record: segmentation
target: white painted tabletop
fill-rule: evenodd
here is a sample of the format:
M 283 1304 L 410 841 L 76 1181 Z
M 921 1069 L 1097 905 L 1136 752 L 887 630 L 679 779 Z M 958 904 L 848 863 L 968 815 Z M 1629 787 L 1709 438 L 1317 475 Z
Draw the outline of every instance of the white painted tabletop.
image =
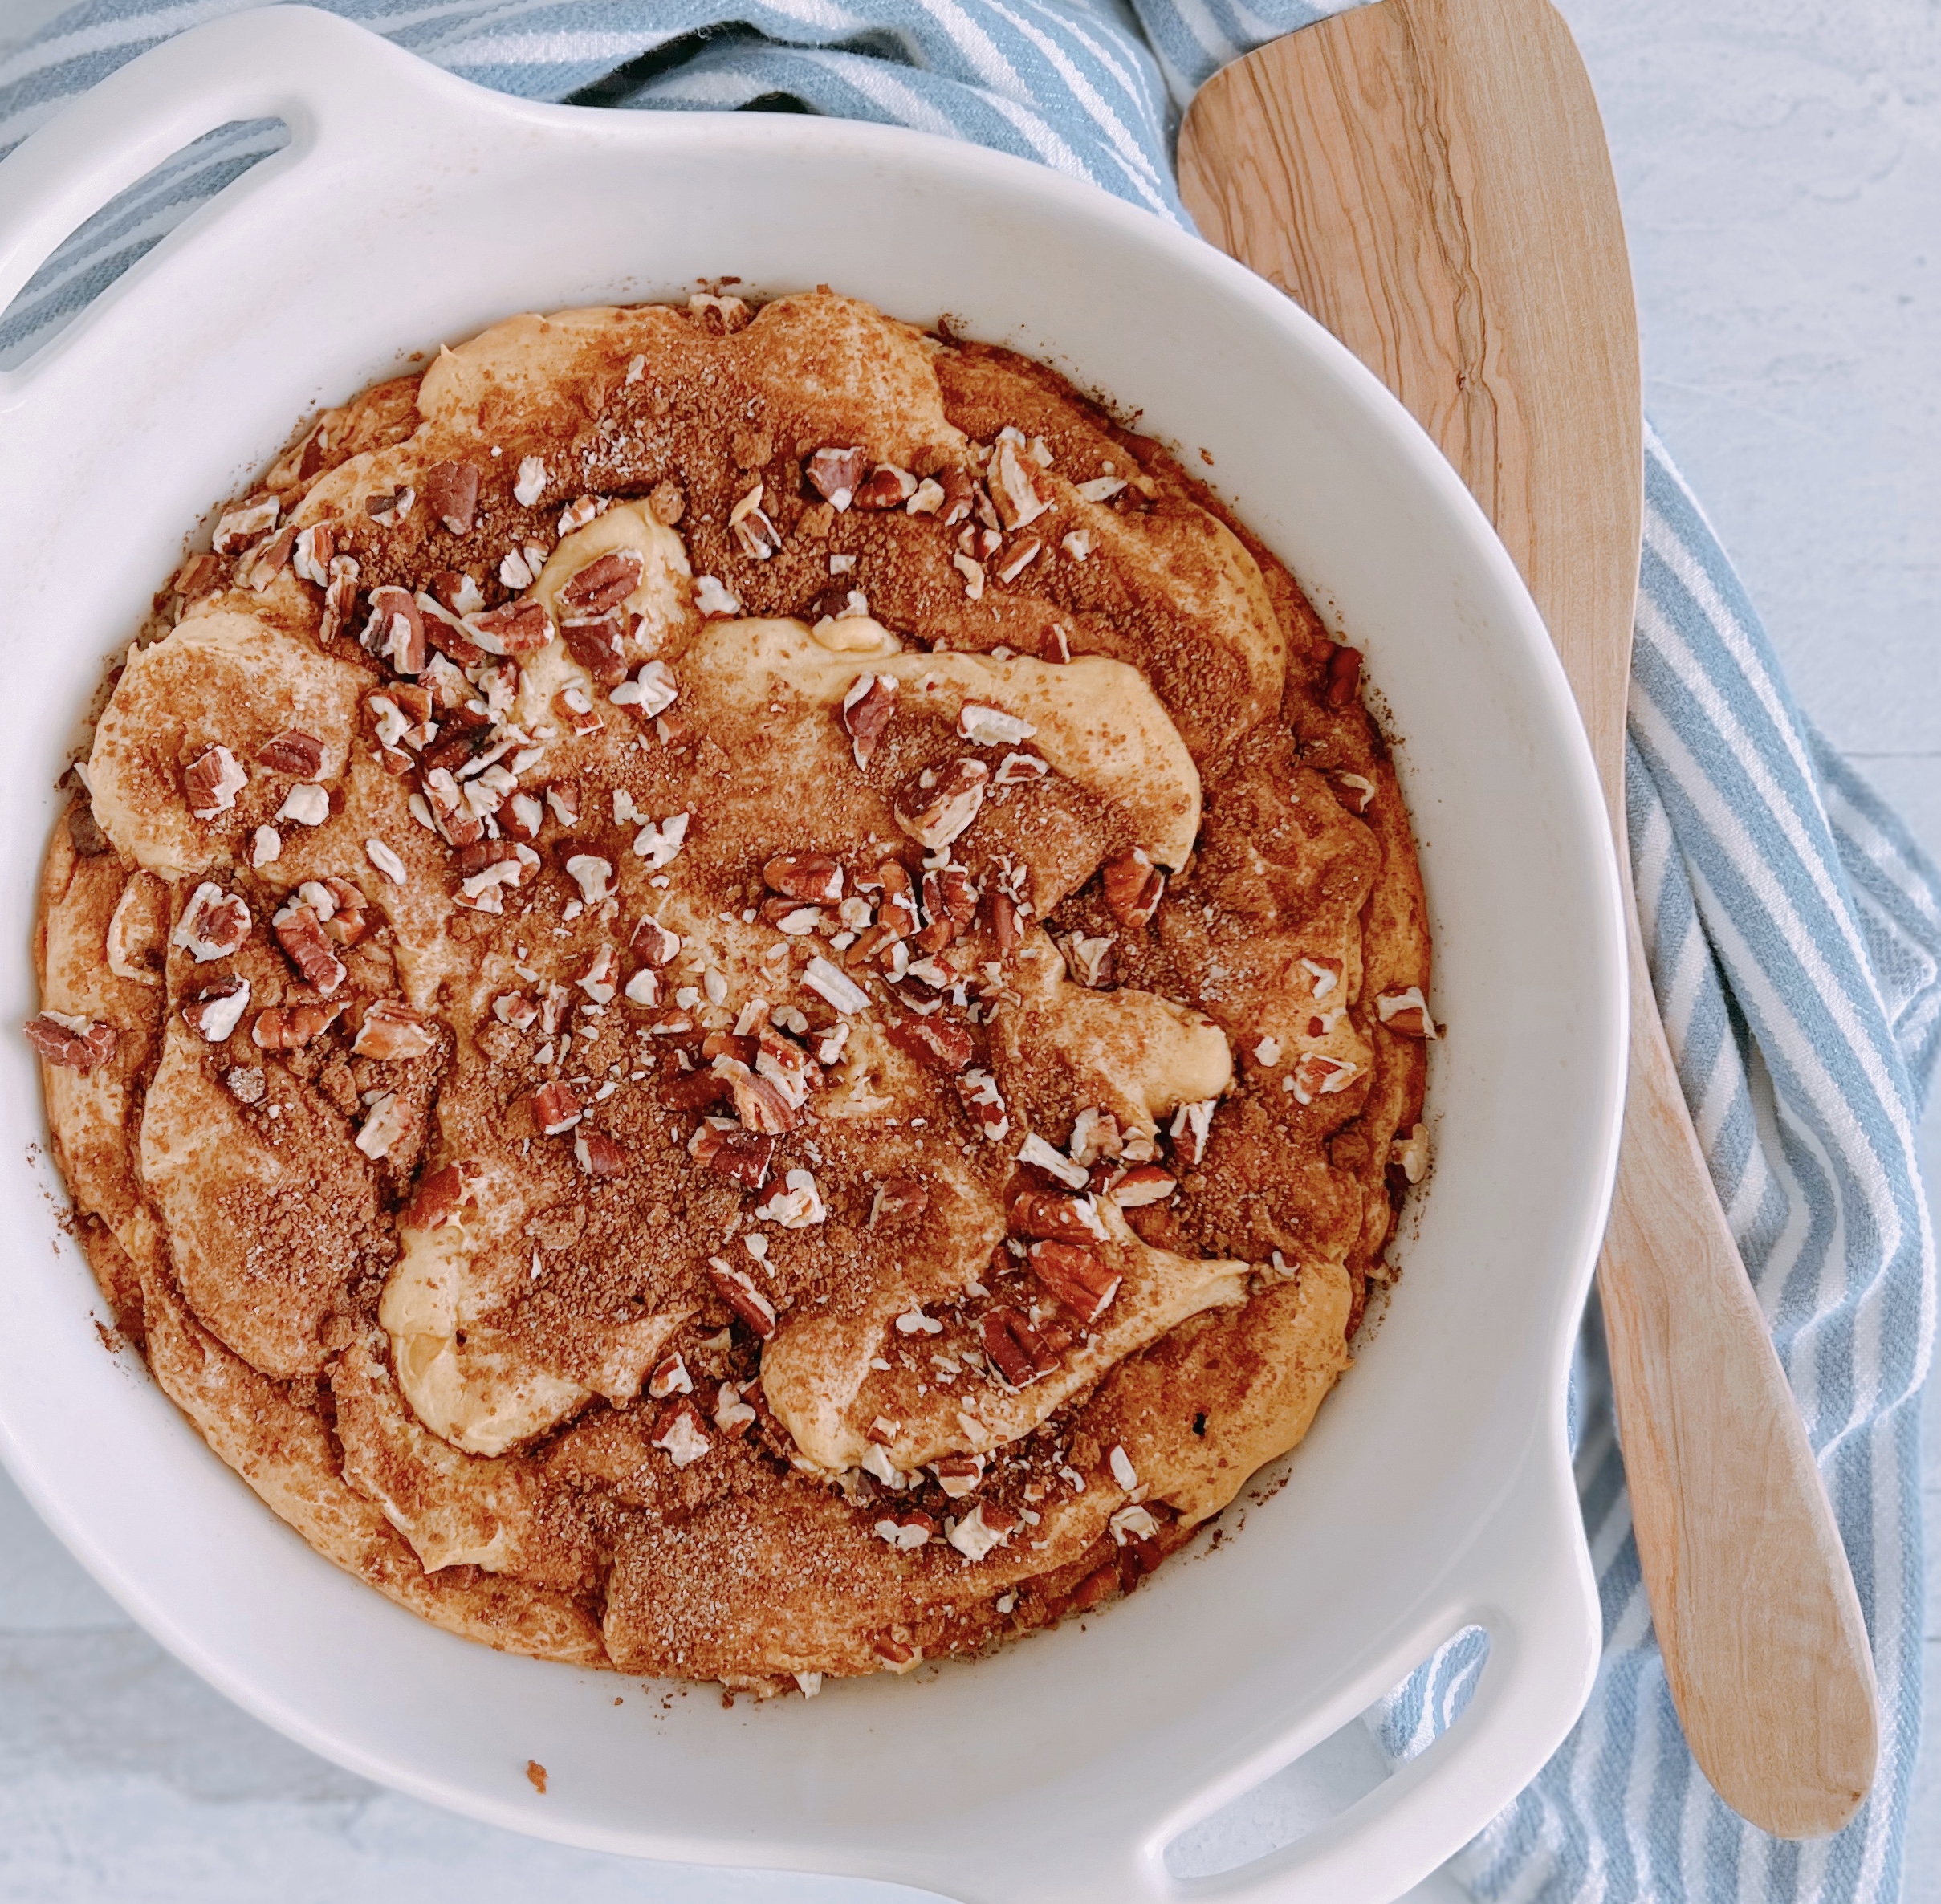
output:
M 1615 154 L 1642 311 L 1648 409 L 1737 562 L 1809 713 L 1941 855 L 1941 6 L 1915 0 L 1561 0 L 1596 82 Z M 360 1904 L 501 1903 L 568 1894 L 580 1904 L 680 1899 L 683 1904 L 889 1904 L 919 1894 L 879 1885 L 691 1871 L 555 1849 L 456 1819 L 337 1771 L 233 1709 L 139 1633 L 58 1546 L 0 1474 L 0 1900 L 28 1904 L 308 1904 L 354 1897 Z M 1230 1841 L 1267 1848 L 1349 1800 L 1380 1775 L 1371 1746 L 1346 1736 L 1238 1807 Z M 1917 1776 L 1906 1858 L 1906 1904 L 1941 1904 L 1941 1755 L 1934 1725 Z M 1941 1408 L 1930 1385 L 1924 1498 L 1931 1555 L 1941 1549 Z M 0 44 L 19 39 L 60 10 L 59 0 L 0 0 Z M 1929 1575 L 1925 1657 L 1930 1708 L 1941 1698 L 1941 1591 Z M 1928 1118 L 1925 1153 L 1931 1183 L 1941 1176 L 1941 1117 Z M 1414 1895 L 1418 1904 L 1464 1895 L 1440 1876 Z

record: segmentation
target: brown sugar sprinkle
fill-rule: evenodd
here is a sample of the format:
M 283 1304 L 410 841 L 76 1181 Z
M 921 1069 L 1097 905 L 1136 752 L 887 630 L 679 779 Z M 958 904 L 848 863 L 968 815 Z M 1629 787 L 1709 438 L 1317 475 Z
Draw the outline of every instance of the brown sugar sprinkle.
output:
M 914 346 L 834 299 L 752 303 L 716 285 L 669 319 L 609 313 L 559 359 L 559 405 L 509 394 L 461 456 L 408 376 L 305 425 L 203 577 L 280 642 L 308 627 L 357 683 L 349 725 L 303 692 L 169 757 L 177 775 L 222 744 L 244 779 L 197 824 L 224 872 L 157 974 L 155 1023 L 186 1011 L 251 1043 L 190 1043 L 219 1102 L 286 1166 L 289 1205 L 254 1223 L 251 1243 L 326 1303 L 297 1389 L 320 1369 L 340 1430 L 356 1428 L 346 1371 L 364 1351 L 393 1416 L 432 1435 L 377 1315 L 405 1243 L 493 1284 L 491 1331 L 456 1349 L 527 1357 L 583 1399 L 499 1452 L 450 1451 L 462 1488 L 490 1474 L 519 1511 L 498 1568 L 441 1567 L 433 1617 L 634 1670 L 813 1693 L 823 1671 L 906 1670 L 1126 1591 L 1177 1544 L 1166 1434 L 1220 1459 L 1261 1357 L 1325 1371 L 1326 1353 L 1286 1349 L 1269 1264 L 1299 1263 L 1303 1301 L 1327 1317 L 1326 1265 L 1349 1263 L 1345 1332 L 1375 1245 L 1348 1227 L 1402 1194 L 1393 1145 L 1417 1125 L 1429 989 L 1425 950 L 1365 945 L 1371 919 L 1404 917 L 1411 863 L 1388 767 L 1354 691 L 1333 702 L 1330 644 L 1281 569 L 1247 539 L 1290 659 L 1283 718 L 1215 631 L 1208 601 L 1263 599 L 1211 563 L 1206 492 L 1039 369 L 960 340 Z M 1095 791 L 1071 740 L 1011 692 L 1010 661 L 1129 662 L 1150 686 L 1199 769 L 1204 824 L 1184 867 L 1167 865 L 1133 807 Z M 1150 1247 L 1256 1266 L 1255 1292 L 1135 1351 L 1169 1370 L 1150 1430 L 1111 1414 L 1117 1378 L 1066 1385 L 1125 1317 Z M 1235 1059 L 1231 1086 L 1183 1110 L 1097 1072 L 1085 1026 L 1112 1028 L 1140 992 L 1211 1019 Z M 737 700 L 733 617 L 795 619 L 818 651 L 858 650 L 814 698 L 785 680 Z M 819 1336 L 853 1341 L 869 1365 L 827 1459 L 796 1379 Z M 114 1061 L 146 1086 L 153 1048 L 132 983 L 115 991 Z M 678 535 L 690 580 L 629 546 L 608 514 L 639 507 Z M 800 1680 L 775 1661 L 775 1631 L 847 1609 Z M 808 389 L 767 340 L 793 323 L 839 375 Z M 993 657 L 976 692 L 922 673 L 923 651 Z M 270 820 L 294 783 L 328 796 L 318 827 Z M 383 476 L 312 486 L 371 451 Z M 1107 1452 L 1124 1445 L 1143 1499 L 1132 1503 Z M 865 614 L 894 633 L 899 658 L 877 655 Z M 879 370 L 911 384 L 878 403 Z

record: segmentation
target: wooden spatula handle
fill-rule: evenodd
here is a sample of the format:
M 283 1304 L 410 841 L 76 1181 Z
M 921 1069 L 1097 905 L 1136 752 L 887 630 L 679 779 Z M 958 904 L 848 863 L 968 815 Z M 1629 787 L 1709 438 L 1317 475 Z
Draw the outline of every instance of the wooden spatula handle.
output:
M 1610 805 L 1630 916 L 1633 1036 L 1623 1147 L 1600 1278 L 1640 1561 L 1670 1686 L 1695 1758 L 1722 1797 L 1752 1822 L 1784 1837 L 1821 1836 L 1847 1822 L 1871 1785 L 1878 1743 L 1877 1689 L 1859 1603 L 1817 1468 L 1694 1134 L 1660 1023 L 1630 894 L 1623 828 L 1623 736 L 1642 515 L 1642 411 L 1636 315 L 1616 189 L 1595 99 L 1570 35 L 1546 0 L 1384 0 L 1279 40 L 1218 74 L 1194 100 L 1179 142 L 1182 194 L 1206 235 L 1297 299 L 1383 377 L 1447 454 L 1490 515 L 1541 609 L 1576 693 Z

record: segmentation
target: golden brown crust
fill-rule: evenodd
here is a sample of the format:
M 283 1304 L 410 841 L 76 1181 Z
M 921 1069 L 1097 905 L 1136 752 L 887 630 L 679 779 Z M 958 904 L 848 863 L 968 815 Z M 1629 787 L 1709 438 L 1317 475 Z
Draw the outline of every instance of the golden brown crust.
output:
M 972 1651 L 1131 1586 L 1305 1430 L 1341 1371 L 1402 1190 L 1394 1145 L 1420 1119 L 1430 970 L 1426 915 L 1405 809 L 1357 679 L 1284 568 L 1171 458 L 1027 360 L 920 333 L 821 293 L 743 312 L 733 302 L 519 317 L 311 422 L 164 596 L 173 630 L 131 653 L 98 726 L 83 801 L 50 846 L 38 934 L 51 1125 L 99 1280 L 210 1445 L 321 1552 L 439 1625 L 515 1650 L 762 1687 Z

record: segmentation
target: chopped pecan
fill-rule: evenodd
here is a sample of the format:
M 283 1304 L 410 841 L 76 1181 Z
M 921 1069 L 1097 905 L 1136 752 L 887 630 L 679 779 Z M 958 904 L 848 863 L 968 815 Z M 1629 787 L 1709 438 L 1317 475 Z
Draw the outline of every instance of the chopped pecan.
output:
M 336 554 L 329 561 L 319 635 L 319 644 L 328 646 L 352 619 L 360 568 L 355 556 Z
M 1003 527 L 1009 531 L 1029 523 L 1052 507 L 1052 499 L 1044 489 L 1042 469 L 1024 450 L 1023 441 L 1015 431 L 1002 432 L 993 453 L 989 470 L 991 490 Z
M 315 1002 L 303 1002 L 291 1006 L 270 1008 L 258 1014 L 250 1029 L 251 1043 L 265 1050 L 295 1050 L 307 1045 L 328 1029 L 342 1011 L 342 1003 L 328 1005 Z
M 980 1325 L 980 1338 L 986 1355 L 1013 1388 L 1021 1388 L 1059 1368 L 1058 1358 L 1023 1315 L 1007 1306 L 999 1306 L 986 1314 Z
M 761 1134 L 777 1134 L 793 1129 L 797 1121 L 796 1111 L 772 1080 L 755 1073 L 736 1059 L 716 1060 L 716 1069 L 728 1080 L 739 1121 L 744 1129 Z
M 234 555 L 275 526 L 280 512 L 280 500 L 274 494 L 266 494 L 221 515 L 213 535 L 213 547 L 218 555 Z
M 969 1031 L 959 1023 L 919 1016 L 890 1026 L 887 1034 L 889 1042 L 927 1066 L 950 1075 L 963 1071 L 973 1055 L 973 1044 Z
M 928 1207 L 930 1198 L 928 1187 L 919 1180 L 901 1177 L 889 1178 L 879 1187 L 873 1199 L 869 1222 L 873 1227 L 880 1222 L 893 1222 L 921 1215 Z
M 766 561 L 780 550 L 783 540 L 780 532 L 762 507 L 764 486 L 759 479 L 731 509 L 727 523 L 730 535 L 743 554 L 752 559 Z
M 1375 1000 L 1379 1022 L 1394 1032 L 1432 1041 L 1439 1036 L 1420 987 L 1410 987 L 1406 989 L 1382 993 Z
M 913 473 L 891 464 L 881 463 L 855 486 L 852 506 L 861 511 L 881 511 L 901 508 L 914 495 L 918 483 Z
M 1174 1176 L 1158 1164 L 1137 1164 L 1117 1174 L 1109 1186 L 1109 1194 L 1121 1209 L 1141 1207 L 1169 1200 L 1178 1188 Z
M 316 910 L 306 904 L 287 906 L 273 921 L 273 930 L 283 948 L 306 982 L 327 999 L 344 983 L 348 970 L 332 950 Z
M 234 807 L 237 795 L 249 783 L 247 773 L 226 747 L 219 744 L 209 747 L 184 770 L 184 788 L 189 809 L 194 818 L 207 820 Z
M 401 1223 L 406 1228 L 429 1230 L 455 1220 L 467 1198 L 468 1186 L 465 1166 L 454 1162 L 428 1174 L 421 1181 L 411 1201 L 401 1213 Z
M 27 1039 L 44 1062 L 87 1073 L 113 1059 L 119 1034 L 112 1025 L 64 1013 L 45 1012 L 25 1023 L 24 1031 Z
M 628 669 L 621 622 L 617 616 L 610 616 L 602 620 L 571 621 L 562 624 L 560 631 L 564 646 L 571 658 L 582 666 L 599 686 L 614 688 L 626 679 Z
M 401 1060 L 428 1057 L 437 1048 L 437 1031 L 424 1016 L 400 999 L 385 998 L 375 1000 L 366 1007 L 362 1023 L 352 1048 L 355 1053 L 382 1060 Z
M 177 573 L 173 584 L 175 593 L 185 600 L 206 593 L 216 586 L 222 573 L 222 564 L 214 555 L 204 551 L 189 557 Z
M 866 768 L 894 711 L 900 687 L 894 676 L 865 673 L 856 677 L 844 696 L 841 706 L 841 720 L 852 741 L 853 755 L 859 768 Z
M 745 301 L 738 296 L 698 292 L 691 294 L 687 302 L 690 312 L 704 331 L 719 335 L 732 334 L 746 328 L 753 319 L 754 312 Z
M 580 812 L 580 796 L 577 783 L 571 780 L 558 780 L 547 787 L 545 795 L 547 804 L 562 828 L 570 830 L 577 824 Z
M 922 908 L 928 921 L 943 919 L 958 928 L 967 926 L 975 916 L 979 895 L 978 889 L 963 867 L 953 866 L 926 871 L 922 881 Z
M 1023 930 L 1020 905 L 1009 894 L 999 890 L 990 896 L 989 907 L 993 934 L 999 958 L 1008 958 L 1022 944 Z
M 171 935 L 170 944 L 189 951 L 197 963 L 204 963 L 234 954 L 246 940 L 251 927 L 251 915 L 245 901 L 208 881 L 197 886 Z
M 649 1397 L 657 1401 L 678 1393 L 691 1394 L 694 1391 L 693 1380 L 682 1354 L 678 1351 L 670 1353 L 657 1363 L 649 1378 L 647 1388 Z
M 552 637 L 552 625 L 543 604 L 535 600 L 519 600 L 466 619 L 466 629 L 487 653 L 515 657 L 544 648 Z
M 678 953 L 682 942 L 679 937 L 653 919 L 644 917 L 634 928 L 630 942 L 631 950 L 650 966 L 664 969 Z
M 965 1071 L 957 1080 L 956 1088 L 967 1116 L 986 1141 L 1000 1141 L 1007 1135 L 1010 1127 L 1007 1109 L 992 1073 L 980 1068 Z
M 763 881 L 771 891 L 799 901 L 836 901 L 841 896 L 844 878 L 840 864 L 824 855 L 791 853 L 779 856 L 767 861 L 763 869 Z
M 670 1108 L 680 1110 L 700 1110 L 730 1098 L 732 1092 L 726 1076 L 710 1068 L 670 1075 L 661 1080 L 659 1095 Z
M 289 773 L 305 780 L 314 779 L 321 770 L 324 749 L 320 739 L 294 728 L 284 730 L 266 742 L 257 755 L 258 763 L 278 772 Z
M 531 1095 L 527 1101 L 535 1125 L 543 1136 L 560 1135 L 577 1125 L 584 1113 L 583 1107 L 571 1089 L 559 1080 L 549 1080 Z
M 954 1499 L 961 1499 L 975 1491 L 983 1478 L 987 1465 L 986 1455 L 966 1452 L 942 1455 L 929 1465 L 946 1497 Z
M 1032 1243 L 1028 1259 L 1032 1273 L 1047 1292 L 1084 1327 L 1095 1324 L 1115 1299 L 1121 1279 L 1092 1248 L 1059 1240 L 1044 1239 Z
M 453 535 L 468 534 L 474 523 L 480 474 L 474 466 L 462 461 L 446 460 L 433 465 L 425 478 L 425 499 L 432 511 Z
M 672 1404 L 659 1418 L 651 1445 L 665 1450 L 676 1469 L 686 1467 L 706 1456 L 710 1446 L 698 1410 L 690 1401 L 683 1400 Z
M 873 1523 L 872 1532 L 897 1551 L 914 1551 L 924 1546 L 938 1533 L 938 1527 L 935 1519 L 919 1509 L 888 1511 Z
M 804 469 L 805 477 L 815 490 L 839 512 L 849 508 L 857 487 L 863 479 L 869 459 L 861 446 L 844 449 L 825 448 L 819 450 L 808 459 Z
M 640 586 L 645 568 L 641 554 L 633 548 L 616 548 L 603 554 L 574 572 L 560 589 L 555 600 L 564 620 L 595 620 L 625 602 Z
M 958 466 L 945 469 L 938 478 L 942 490 L 942 498 L 938 513 L 941 523 L 946 527 L 954 527 L 969 519 L 975 506 L 979 486 L 969 470 Z
M 1164 891 L 1165 874 L 1154 866 L 1147 852 L 1136 847 L 1106 861 L 1101 872 L 1107 906 L 1122 924 L 1134 928 L 1145 925 L 1156 910 Z
M 608 1133 L 596 1129 L 585 1129 L 575 1139 L 575 1157 L 581 1170 L 589 1176 L 599 1178 L 615 1177 L 625 1172 L 627 1153 L 617 1141 Z
M 1115 941 L 1109 937 L 1095 937 L 1075 933 L 1057 942 L 1072 978 L 1079 983 L 1092 989 L 1109 988 L 1116 981 Z
M 690 1152 L 700 1163 L 744 1188 L 759 1189 L 765 1183 L 775 1148 L 775 1138 L 744 1129 L 703 1123 L 690 1145 Z
M 731 1267 L 719 1259 L 711 1259 L 710 1276 L 717 1291 L 761 1341 L 772 1339 L 776 1329 L 775 1310 L 746 1271 Z
M 291 561 L 298 533 L 293 526 L 286 527 L 246 551 L 236 565 L 236 580 L 259 594 L 267 590 Z
M 1028 1238 L 1084 1245 L 1104 1239 L 1104 1227 L 1092 1200 L 1051 1191 L 1022 1190 L 1011 1202 L 1007 1218 L 1011 1232 Z
M 1358 698 L 1362 653 L 1350 646 L 1338 644 L 1331 650 L 1324 671 L 1323 698 L 1327 706 L 1337 710 L 1346 708 Z
M 389 661 L 397 673 L 413 676 L 422 671 L 429 657 L 425 616 L 412 595 L 401 588 L 387 585 L 372 589 L 370 597 L 370 617 L 360 640 L 367 650 Z
M 893 801 L 893 815 L 901 830 L 927 849 L 935 850 L 951 844 L 972 824 L 981 808 L 991 770 L 982 760 L 964 756 L 939 767 L 926 767 L 902 784 Z
M 250 1002 L 250 987 L 248 981 L 238 977 L 214 980 L 195 990 L 181 1009 L 184 1020 L 208 1043 L 223 1043 L 233 1034 Z
M 367 515 L 372 521 L 383 527 L 396 527 L 408 518 L 415 503 L 417 491 L 409 485 L 400 485 L 388 491 L 374 491 L 365 495 L 364 506 Z

